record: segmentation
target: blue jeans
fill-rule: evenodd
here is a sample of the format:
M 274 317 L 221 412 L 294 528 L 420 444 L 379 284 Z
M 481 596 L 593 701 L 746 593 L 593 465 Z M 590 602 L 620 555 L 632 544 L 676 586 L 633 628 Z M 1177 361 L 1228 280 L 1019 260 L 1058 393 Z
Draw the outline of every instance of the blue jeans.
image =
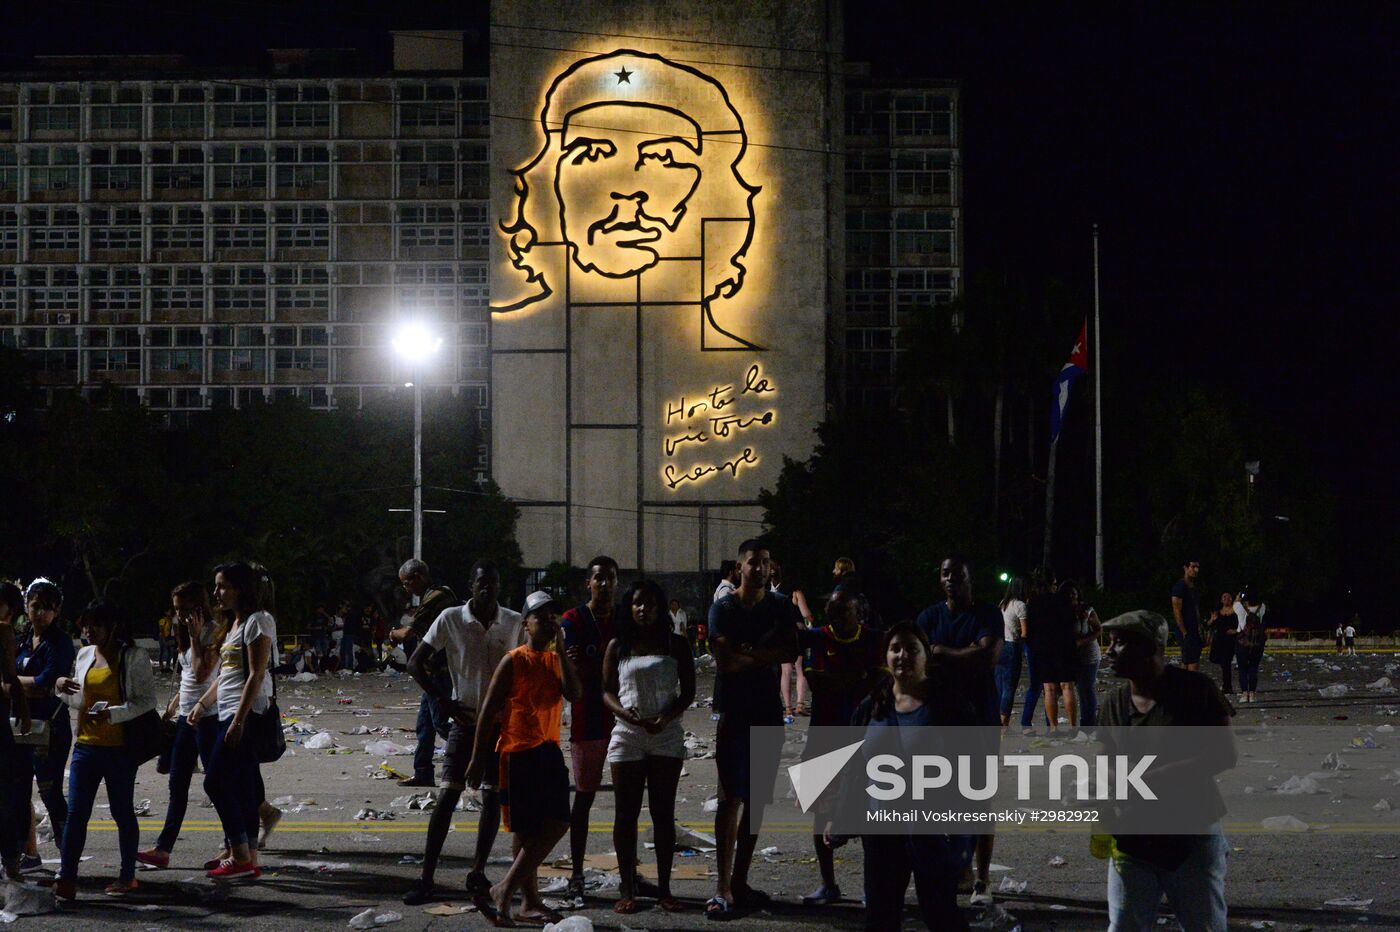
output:
M 1036 710 L 1043 707 L 1043 684 L 1039 678 L 1034 656 L 1028 643 L 1024 643 L 1024 649 L 1028 683 L 1025 701 L 1021 717 L 1021 725 L 1023 729 L 1031 727 Z
M 1015 693 L 1021 677 L 1023 656 L 1022 644 L 1018 641 L 1004 641 L 1001 650 L 995 671 L 995 677 L 1000 699 L 1000 713 L 1003 718 L 1009 718 L 1014 706 Z
M 75 744 L 69 774 L 69 792 L 67 824 L 62 838 L 60 879 L 72 880 L 76 878 L 99 785 L 105 781 L 112 816 L 117 825 L 120 856 L 120 879 L 127 882 L 134 878 L 139 835 L 139 828 L 134 809 L 134 788 L 137 768 L 124 747 L 103 747 Z
M 1237 648 L 1237 655 L 1239 687 L 1241 692 L 1256 692 L 1258 687 L 1258 676 L 1263 654 L 1262 650 L 1255 648 Z
M 46 719 L 46 725 L 50 732 L 48 746 L 21 748 L 20 753 L 27 756 L 30 770 L 24 771 L 22 795 L 26 802 L 31 798 L 30 774 L 37 784 L 39 796 L 48 812 L 55 843 L 61 845 L 67 820 L 68 804 L 64 794 L 63 780 L 73 742 L 71 719 L 65 707 L 57 716 Z M 27 816 L 25 829 L 27 837 Z
M 447 739 L 450 729 L 451 721 L 440 703 L 425 693 L 421 697 L 416 724 L 417 742 L 414 755 L 414 775 L 416 779 L 432 782 L 434 777 L 433 756 L 436 735 Z
M 223 742 L 232 719 L 218 721 L 212 748 L 209 754 L 204 783 L 205 792 L 214 803 L 229 845 L 247 844 L 252 848 L 256 848 L 259 825 L 259 798 L 257 764 L 252 758 L 246 727 L 242 741 L 234 748 L 230 748 Z
M 1155 932 L 1158 907 L 1164 893 L 1181 928 L 1189 932 L 1214 932 L 1227 929 L 1227 906 L 1224 893 L 1228 853 L 1228 845 L 1223 834 L 1218 832 L 1200 837 L 1197 846 L 1177 869 L 1169 870 L 1132 857 L 1119 856 L 1111 859 L 1108 869 L 1108 903 L 1111 932 Z
M 1078 664 L 1077 683 L 1077 692 L 1079 700 L 1079 725 L 1080 729 L 1096 727 L 1097 722 L 1098 702 L 1096 690 L 1097 673 L 1100 665 L 1099 658 L 1091 661 L 1081 657 Z
M 347 632 L 343 634 L 340 644 L 340 662 L 342 670 L 350 671 L 354 671 L 355 661 L 354 657 L 355 651 L 355 639 Z
M 969 927 L 957 904 L 957 887 L 962 872 L 970 863 L 973 847 L 970 838 L 958 836 L 899 836 L 870 835 L 861 837 L 864 857 L 863 881 L 866 904 L 865 928 L 871 932 L 883 932 L 900 929 L 907 887 L 912 876 L 921 916 L 929 929 L 965 930 Z
M 202 717 L 197 726 L 191 726 L 182 715 L 178 720 L 170 758 L 169 777 L 170 798 L 165 823 L 155 846 L 166 853 L 172 852 L 187 811 L 189 790 L 196 762 L 201 763 L 207 772 L 218 729 L 217 720 L 211 716 Z

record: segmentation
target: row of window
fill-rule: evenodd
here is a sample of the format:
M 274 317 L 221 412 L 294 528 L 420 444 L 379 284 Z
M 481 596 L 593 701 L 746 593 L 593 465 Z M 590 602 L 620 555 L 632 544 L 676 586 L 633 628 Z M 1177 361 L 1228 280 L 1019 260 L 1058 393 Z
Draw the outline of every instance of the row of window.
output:
M 143 404 L 153 409 L 196 409 L 226 407 L 244 408 L 273 401 L 299 399 L 314 408 L 336 407 L 354 409 L 363 404 L 391 402 L 399 392 L 396 386 L 303 386 L 245 387 L 119 387 L 115 389 L 116 400 L 128 404 Z M 486 405 L 487 387 L 481 384 L 464 384 L 455 387 L 470 403 L 483 410 Z M 110 390 L 105 386 L 92 386 L 82 390 L 83 396 L 94 402 L 106 401 Z M 53 397 L 74 393 L 75 389 L 54 388 L 47 391 Z M 427 389 L 430 393 L 451 391 L 447 386 Z
M 313 371 L 323 373 L 330 369 L 330 350 L 322 348 L 296 347 L 269 351 L 260 349 L 218 349 L 209 351 L 208 365 L 211 372 L 254 373 L 266 372 L 269 361 L 275 371 Z M 147 350 L 147 371 L 153 373 L 181 373 L 202 375 L 205 371 L 205 351 L 200 349 Z M 108 349 L 85 351 L 89 372 L 141 372 L 141 350 Z M 44 351 L 33 356 L 33 363 L 44 373 L 76 375 L 79 370 L 79 352 L 74 349 Z M 458 364 L 461 377 L 471 377 L 487 366 L 487 351 L 483 348 L 459 348 Z
M 179 348 L 222 347 L 256 348 L 260 347 L 389 346 L 391 325 L 384 324 L 321 326 L 289 327 L 236 326 L 186 327 L 30 327 L 0 330 L 0 345 L 12 345 L 18 348 L 45 349 L 78 348 L 110 348 L 170 347 Z M 487 341 L 487 326 L 483 323 L 471 323 L 443 329 L 461 346 L 484 347 Z
M 900 90 L 896 91 L 854 91 L 847 94 L 845 104 L 846 131 L 848 135 L 868 137 L 952 137 L 955 118 L 955 100 L 947 91 Z
M 852 150 L 846 154 L 846 193 L 854 197 L 871 197 L 895 195 L 901 197 L 950 197 L 954 187 L 953 177 L 955 169 L 952 150 L 896 149 L 892 150 Z
M 266 84 L 219 82 L 210 85 L 161 83 L 149 85 L 149 100 L 154 103 L 265 103 L 271 100 L 280 103 L 328 102 L 332 100 L 360 100 L 362 91 L 357 85 L 352 92 L 337 84 L 334 96 L 331 88 L 323 84 Z M 392 86 L 399 100 L 409 102 L 450 103 L 458 99 L 465 101 L 487 100 L 487 87 L 484 81 L 457 82 L 399 82 Z M 100 83 L 86 85 L 87 102 L 95 105 L 140 104 L 143 100 L 143 84 Z M 26 85 L 28 104 L 32 106 L 51 105 L 77 106 L 82 102 L 81 84 Z
M 270 272 L 266 266 L 221 264 L 210 269 L 207 277 L 203 267 L 195 265 L 145 267 L 148 283 L 155 285 L 203 285 L 207 282 L 214 285 L 330 284 L 331 274 L 327 267 L 307 264 L 271 266 Z M 486 265 L 478 263 L 451 265 L 424 265 L 404 263 L 390 267 L 375 266 L 376 278 L 366 284 L 439 285 L 484 286 L 487 278 Z M 17 286 L 22 280 L 27 285 L 79 286 L 81 278 L 79 269 L 69 266 L 33 266 L 24 268 L 23 274 L 13 266 L 2 266 L 0 270 L 0 290 Z M 138 288 L 142 285 L 141 266 L 96 265 L 87 268 L 86 283 L 93 286 L 126 286 Z
M 148 167 L 151 191 L 202 191 L 208 182 L 217 191 L 267 189 L 270 181 L 276 189 L 292 190 L 331 183 L 331 152 L 329 146 L 309 144 L 296 146 L 214 146 L 206 151 L 198 146 L 149 148 L 145 163 L 140 147 L 102 146 L 89 150 L 86 175 L 91 191 L 142 191 L 144 170 Z M 459 167 L 461 188 L 485 188 L 489 171 L 486 146 L 470 144 L 399 144 L 393 155 L 401 189 L 458 187 Z M 85 174 L 78 147 L 34 146 L 25 149 L 29 192 L 72 191 L 80 189 Z M 0 192 L 19 192 L 21 176 L 18 149 L 0 145 Z

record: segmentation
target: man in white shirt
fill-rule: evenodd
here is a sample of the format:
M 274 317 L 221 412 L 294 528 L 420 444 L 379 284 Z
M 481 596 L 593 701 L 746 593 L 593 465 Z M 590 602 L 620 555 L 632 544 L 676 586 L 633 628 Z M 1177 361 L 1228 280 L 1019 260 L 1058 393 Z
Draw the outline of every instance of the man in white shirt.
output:
M 409 660 L 409 672 L 428 695 L 442 703 L 452 720 L 441 776 L 443 791 L 434 808 L 425 843 L 422 877 L 403 899 L 409 905 L 418 905 L 433 900 L 435 868 L 461 794 L 476 738 L 477 717 L 495 669 L 509 651 L 526 642 L 522 615 L 498 604 L 501 577 L 495 564 L 480 560 L 471 569 L 471 597 L 466 604 L 442 610 Z M 496 768 L 488 764 L 487 778 L 482 787 L 482 803 L 473 868 L 467 878 L 467 891 L 489 895 L 490 883 L 484 872 L 500 823 L 500 802 L 494 779 Z M 452 689 L 451 697 L 434 695 L 438 690 L 428 669 L 434 653 L 445 650 Z
M 681 606 L 679 600 L 673 599 L 670 602 L 670 615 L 674 633 L 683 637 L 688 637 L 688 616 Z
M 712 603 L 717 603 L 737 590 L 740 574 L 737 560 L 723 560 L 720 567 L 721 580 L 713 595 Z

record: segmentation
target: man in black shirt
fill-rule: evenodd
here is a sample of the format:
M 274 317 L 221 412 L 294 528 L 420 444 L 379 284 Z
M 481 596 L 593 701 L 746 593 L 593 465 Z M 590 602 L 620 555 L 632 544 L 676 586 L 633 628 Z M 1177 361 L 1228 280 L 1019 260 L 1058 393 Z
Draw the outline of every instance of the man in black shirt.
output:
M 748 730 L 753 726 L 783 726 L 783 710 L 779 689 L 778 666 L 797 655 L 797 612 L 791 601 L 769 591 L 770 555 L 766 545 L 750 539 L 740 545 L 738 556 L 740 579 L 738 590 L 723 597 L 710 608 L 709 638 L 717 669 L 713 709 L 720 714 L 716 737 L 716 761 L 720 785 L 720 799 L 714 826 L 718 847 L 717 894 L 706 903 L 706 916 L 725 919 L 735 907 L 762 905 L 767 895 L 748 887 L 748 872 L 758 837 L 750 829 L 751 809 L 771 802 L 772 785 L 776 778 L 778 759 L 752 760 Z M 758 785 L 762 797 L 751 796 L 751 780 Z
M 1200 562 L 1191 558 L 1183 562 L 1183 577 L 1175 583 L 1171 592 L 1171 604 L 1181 646 L 1181 663 L 1188 670 L 1197 671 L 1202 650 L 1199 605 L 1196 583 L 1200 570 Z

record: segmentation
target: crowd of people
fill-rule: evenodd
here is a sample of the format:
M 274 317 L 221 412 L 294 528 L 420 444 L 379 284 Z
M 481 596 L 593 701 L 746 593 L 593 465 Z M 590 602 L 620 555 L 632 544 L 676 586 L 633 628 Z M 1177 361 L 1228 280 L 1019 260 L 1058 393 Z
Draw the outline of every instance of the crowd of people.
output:
M 1207 625 L 1194 592 L 1200 563 L 1188 561 L 1170 602 L 1183 652 L 1181 666 L 1166 666 L 1167 620 L 1141 611 L 1101 622 L 1078 585 L 1043 571 L 1009 580 L 999 605 L 974 600 L 972 566 L 957 555 L 941 561 L 942 598 L 911 619 L 884 623 L 847 557 L 834 562 L 829 592 L 812 599 L 783 575 L 765 543 L 749 539 L 726 564 L 702 622 L 646 577 L 622 588 L 617 561 L 602 554 L 588 561 L 585 598 L 570 607 L 546 591 L 528 594 L 519 613 L 501 603 L 501 571 L 485 560 L 471 567 L 465 602 L 414 558 L 398 574 L 412 607 L 395 628 L 345 602 L 318 612 L 301 669 L 354 669 L 357 649 L 402 650 L 403 667 L 421 689 L 413 772 L 403 785 L 441 788 L 425 834 L 421 875 L 403 899 L 414 905 L 437 899 L 436 871 L 461 795 L 479 789 L 482 806 L 466 888 L 483 916 L 496 925 L 560 920 L 539 894 L 538 870 L 567 833 L 572 866 L 566 896 L 583 896 L 591 810 L 608 772 L 615 803 L 613 835 L 621 882 L 615 912 L 631 915 L 648 899 L 668 913 L 686 908 L 672 893 L 676 797 L 686 751 L 682 716 L 696 701 L 697 653 L 710 653 L 714 670 L 717 878 L 704 915 L 725 920 L 771 902 L 748 878 L 759 835 L 751 819 L 771 800 L 779 759 L 755 759 L 749 729 L 795 723 L 891 728 L 931 725 L 1010 726 L 1022 671 L 1029 679 L 1020 722 L 1028 729 L 1041 710 L 1049 729 L 1120 725 L 1226 724 L 1229 707 L 1212 681 L 1196 671 L 1203 630 L 1211 631 L 1211 659 L 1235 657 L 1246 702 L 1254 697 L 1263 642 L 1263 601 L 1227 595 Z M 105 783 L 118 831 L 120 871 L 105 893 L 122 897 L 137 889 L 136 864 L 169 867 L 185 815 L 196 764 L 223 828 L 223 844 L 203 865 L 212 878 L 257 879 L 260 848 L 281 814 L 268 801 L 262 773 L 285 749 L 274 672 L 288 668 L 280 653 L 272 580 L 256 563 L 228 563 L 214 569 L 211 594 L 199 581 L 175 587 L 158 664 L 175 670 L 179 688 L 161 705 L 149 656 L 136 644 L 122 609 L 100 598 L 77 613 L 81 650 L 56 621 L 63 605 L 60 587 L 46 580 L 0 587 L 0 670 L 7 714 L 0 716 L 0 775 L 9 789 L 0 816 L 4 870 L 16 879 L 37 863 L 34 784 L 61 855 L 55 893 L 72 900 L 97 788 Z M 862 836 L 866 927 L 896 929 L 911 878 L 929 928 L 967 928 L 956 897 L 969 891 L 972 905 L 989 905 L 993 835 L 956 835 Z M 1205 916 L 1201 929 L 1224 917 L 1219 831 L 1198 843 L 1206 904 L 1179 905 L 1182 867 L 1168 869 L 1148 850 L 1113 849 L 1108 888 L 1113 928 L 1150 928 L 1163 893 L 1181 916 Z M 133 802 L 135 774 L 151 758 L 170 781 L 169 809 L 155 846 L 141 851 Z M 849 840 L 831 833 L 829 802 L 813 811 L 812 841 L 819 879 L 802 903 L 818 908 L 842 900 L 833 852 Z M 638 876 L 638 827 L 644 796 L 654 828 L 656 883 Z M 494 884 L 485 871 L 500 829 L 513 835 L 511 866 Z M 1100 700 L 1097 683 L 1104 634 L 1115 675 L 1129 681 Z M 809 729 L 804 760 L 830 752 L 824 728 Z M 568 761 L 562 749 L 563 708 L 570 704 Z M 447 742 L 439 773 L 433 771 L 438 740 Z

